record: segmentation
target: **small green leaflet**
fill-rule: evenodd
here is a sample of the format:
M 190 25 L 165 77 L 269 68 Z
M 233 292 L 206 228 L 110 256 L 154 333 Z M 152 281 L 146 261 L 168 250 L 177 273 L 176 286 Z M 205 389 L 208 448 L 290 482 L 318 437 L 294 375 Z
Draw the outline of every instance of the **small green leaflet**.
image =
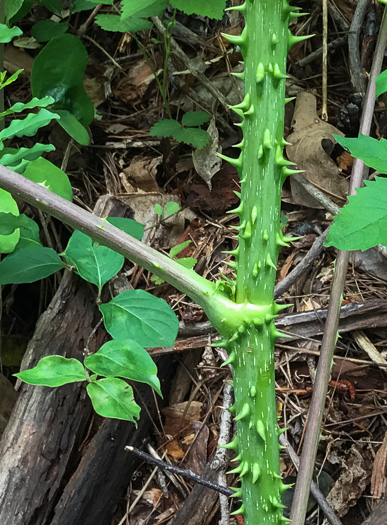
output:
M 37 107 L 46 107 L 54 103 L 56 101 L 52 97 L 48 96 L 41 99 L 34 97 L 27 103 L 23 103 L 19 102 L 14 104 L 7 110 L 0 114 L 0 119 L 11 114 L 20 112 L 29 109 L 33 109 Z
M 37 223 L 30 218 L 24 215 L 25 219 L 20 227 L 20 236 L 19 241 L 14 250 L 14 251 L 27 248 L 33 248 L 37 247 L 42 246 L 40 242 L 39 235 L 39 228 Z
M 4 24 L 0 24 L 0 44 L 9 43 L 13 38 L 22 34 L 24 33 L 19 29 L 19 28 L 15 26 L 11 28 Z
M 208 122 L 211 118 L 211 116 L 207 113 L 203 111 L 196 111 L 192 112 L 189 112 L 185 113 L 182 119 L 182 122 L 183 126 L 198 126 Z
M 334 222 L 328 234 L 325 246 L 334 246 L 341 250 L 360 250 L 364 251 L 379 244 L 387 245 L 387 179 L 376 177 L 374 181 L 365 181 L 366 186 L 357 190 L 357 194 L 348 198 L 349 202 L 342 210 L 340 214 L 334 217 Z
M 3 213 L 8 214 L 8 213 L 18 217 L 19 214 L 19 210 L 16 202 L 10 193 L 0 188 L 0 209 Z M 0 254 L 10 253 L 13 251 L 19 240 L 20 232 L 17 230 L 10 234 L 0 235 Z M 1 278 L 1 272 L 0 275 Z
M 184 128 L 176 121 L 172 119 L 166 119 L 156 123 L 150 130 L 150 136 L 172 137 L 176 140 L 200 149 L 206 146 L 210 141 L 210 137 L 206 130 L 194 128 Z
M 164 211 L 165 215 L 172 215 L 178 212 L 180 208 L 178 203 L 174 201 L 171 201 L 167 202 L 164 208 Z
M 142 240 L 144 233 L 144 225 L 132 219 L 119 217 L 108 217 L 107 222 L 120 229 L 138 240 Z
M 374 168 L 380 173 L 387 173 L 387 140 L 383 139 L 378 140 L 365 135 L 360 134 L 358 138 L 348 138 L 334 135 L 334 137 L 341 146 L 349 150 L 352 156 L 359 158 L 370 167 Z
M 376 98 L 387 91 L 387 70 L 384 70 L 376 79 Z
M 23 0 L 4 0 L 4 4 L 5 18 L 7 22 L 18 12 L 21 7 L 23 3 Z
M 120 294 L 108 303 L 101 304 L 99 308 L 103 316 L 106 329 L 113 338 L 121 340 L 126 339 L 135 340 L 144 347 L 173 346 L 178 330 L 178 321 L 176 316 L 173 311 L 163 299 L 157 298 L 142 290 L 130 290 Z
M 75 267 L 78 274 L 86 281 L 96 285 L 100 291 L 104 284 L 117 274 L 121 269 L 124 263 L 124 257 L 109 248 L 102 246 L 95 242 L 93 242 L 91 238 L 79 231 L 75 231 L 71 237 L 64 253 L 66 260 L 70 265 Z
M 192 243 L 191 239 L 175 246 L 171 248 L 169 255 L 172 258 L 176 257 L 179 253 L 183 251 L 188 245 Z
M 0 75 L 0 89 L 2 89 L 15 81 L 23 70 L 24 69 L 19 69 L 21 70 L 18 70 L 5 80 L 6 74 L 7 72 L 5 71 L 1 72 Z
M 38 113 L 30 113 L 25 119 L 21 120 L 18 119 L 12 120 L 9 126 L 1 131 L 0 136 L 1 141 L 15 136 L 19 137 L 26 136 L 34 136 L 38 129 L 47 125 L 54 119 L 60 119 L 59 115 L 51 112 L 45 109 L 41 109 Z
M 79 360 L 73 358 L 68 359 L 61 356 L 53 355 L 42 358 L 34 368 L 14 374 L 17 377 L 26 383 L 33 385 L 38 385 L 52 387 L 57 387 L 66 384 L 81 381 L 86 381 L 87 377 L 83 366 Z
M 104 417 L 113 418 L 122 420 L 133 421 L 137 427 L 136 419 L 138 419 L 140 414 L 140 408 L 134 400 L 133 391 L 131 387 L 122 379 L 109 377 L 89 383 L 87 387 L 87 392 L 91 400 L 94 409 L 96 413 Z
M 12 213 L 0 212 L 0 235 L 9 235 L 14 232 L 18 228 L 29 227 L 29 221 L 32 221 L 24 214 L 18 215 L 16 216 Z
M 67 174 L 48 160 L 41 157 L 29 163 L 24 172 L 24 177 L 44 186 L 67 200 L 72 201 L 72 187 Z
M 194 14 L 201 15 L 199 16 L 218 19 L 222 19 L 224 10 L 226 5 L 226 0 L 210 0 L 212 1 L 204 0 L 170 0 L 171 5 L 175 8 L 180 10 L 189 15 Z
M 148 384 L 155 389 L 158 394 L 161 395 L 160 384 L 157 374 L 157 367 L 145 349 L 135 341 L 131 340 L 114 340 L 106 343 L 94 354 L 87 357 L 83 363 L 86 367 L 99 376 L 114 377 L 120 377 Z
M 31 148 L 22 148 L 18 149 L 14 148 L 5 148 L 0 151 L 0 164 L 20 173 L 23 173 L 29 162 L 35 160 L 40 157 L 42 153 L 55 150 L 54 146 L 50 144 L 43 144 L 37 143 Z
M 31 283 L 49 276 L 59 270 L 63 269 L 64 266 L 59 256 L 53 249 L 45 247 L 37 247 L 33 248 L 28 248 L 19 250 L 3 259 L 0 263 L 0 285 L 11 284 Z
M 88 146 L 90 142 L 90 138 L 87 129 L 77 120 L 73 114 L 66 110 L 55 110 L 60 117 L 59 124 L 75 141 L 84 146 Z
M 122 19 L 124 20 L 129 17 L 135 15 L 144 9 L 158 2 L 158 0 L 122 0 Z
M 98 14 L 95 19 L 96 23 L 105 31 L 120 32 L 124 33 L 127 32 L 136 32 L 142 30 L 150 29 L 152 26 L 151 22 L 142 18 L 130 17 L 123 19 L 118 15 L 102 14 Z

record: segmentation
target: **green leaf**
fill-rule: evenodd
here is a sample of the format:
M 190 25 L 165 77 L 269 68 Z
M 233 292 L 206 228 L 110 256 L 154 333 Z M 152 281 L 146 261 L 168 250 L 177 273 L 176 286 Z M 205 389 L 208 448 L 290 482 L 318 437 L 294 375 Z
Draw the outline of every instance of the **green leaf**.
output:
M 44 186 L 64 198 L 70 201 L 72 200 L 72 191 L 71 184 L 66 173 L 46 159 L 42 158 L 39 158 L 29 163 L 24 172 L 24 176 L 29 179 Z
M 4 148 L 0 153 L 0 165 L 6 166 L 15 171 L 21 164 L 23 160 L 27 162 L 23 166 L 23 170 L 18 170 L 18 173 L 23 173 L 25 168 L 29 162 L 35 160 L 40 157 L 42 153 L 55 150 L 54 146 L 50 144 L 43 144 L 37 143 L 31 148 L 22 148 L 18 149 L 12 148 Z
M 95 242 L 93 242 L 91 238 L 79 231 L 75 231 L 71 237 L 64 253 L 66 260 L 70 265 L 75 266 L 77 273 L 86 281 L 96 285 L 100 289 L 108 281 L 118 273 L 124 264 L 124 257 L 110 249 Z
M 70 6 L 70 13 L 74 14 L 80 12 L 93 9 L 95 8 L 95 3 L 89 0 L 75 0 Z
M 218 19 L 222 19 L 224 10 L 226 5 L 226 0 L 210 0 L 212 1 L 204 0 L 170 0 L 171 5 L 175 8 L 180 10 L 189 15 L 194 14 L 201 15 L 199 16 Z
M 19 210 L 15 200 L 13 198 L 10 193 L 0 188 L 0 210 L 4 213 L 9 213 L 15 216 L 19 216 Z M 0 235 L 0 253 L 12 253 L 19 240 L 20 235 L 20 231 L 14 231 L 13 233 L 5 235 Z M 1 272 L 0 277 L 1 279 Z
M 15 81 L 23 70 L 24 69 L 19 69 L 14 73 L 6 80 L 4 80 L 6 75 L 6 72 L 1 73 L 1 76 L 0 89 L 2 89 Z
M 94 117 L 94 107 L 83 86 L 83 79 L 88 60 L 87 52 L 81 41 L 75 36 L 67 33 L 51 40 L 35 58 L 31 76 L 31 86 L 33 95 L 38 97 L 51 96 L 55 99 L 55 107 L 59 109 L 66 109 L 72 113 L 79 122 L 86 127 L 90 124 Z
M 42 245 L 39 238 L 39 228 L 38 224 L 26 215 L 20 228 L 20 236 L 19 241 L 14 250 L 14 252 L 21 249 L 40 247 Z
M 8 109 L 2 113 L 0 113 L 0 118 L 4 118 L 6 116 L 10 114 L 17 113 L 29 109 L 33 109 L 37 107 L 46 107 L 54 103 L 56 101 L 51 97 L 48 96 L 41 99 L 35 97 L 31 99 L 28 103 L 23 103 L 19 102 L 14 104 Z
M 178 212 L 180 208 L 178 203 L 174 201 L 168 201 L 165 206 L 164 211 L 166 215 L 172 215 Z
M 149 6 L 144 8 L 137 12 L 136 17 L 147 18 L 161 15 L 167 7 L 169 2 L 167 1 L 169 0 L 158 0 Z
M 31 283 L 44 278 L 60 270 L 64 267 L 62 262 L 59 256 L 53 249 L 44 247 L 36 247 L 19 250 L 13 253 L 0 262 L 0 285 L 11 284 Z
M 57 387 L 66 384 L 81 381 L 86 381 L 87 377 L 83 366 L 79 360 L 73 358 L 69 359 L 57 355 L 53 355 L 42 358 L 34 368 L 14 374 L 17 377 L 26 383 L 33 385 L 38 385 L 52 387 Z
M 173 311 L 163 299 L 157 298 L 142 290 L 130 290 L 120 294 L 108 303 L 100 305 L 100 311 L 102 312 L 106 329 L 114 339 L 128 339 L 135 340 L 144 347 L 173 346 L 178 330 L 178 321 L 176 316 Z
M 90 144 L 90 138 L 87 129 L 77 120 L 73 114 L 66 110 L 56 110 L 60 117 L 59 123 L 64 130 L 75 140 L 80 144 L 86 146 Z
M 206 146 L 210 141 L 210 135 L 204 130 L 193 128 L 184 128 L 176 121 L 172 119 L 165 119 L 157 123 L 151 128 L 150 133 L 151 136 L 158 136 L 167 137 L 171 136 L 176 140 L 193 146 L 200 149 Z
M 32 7 L 33 3 L 32 0 L 17 0 L 5 0 L 6 6 L 10 4 L 12 5 L 10 15 L 6 14 L 5 20 L 8 25 L 13 25 L 20 20 L 26 16 Z
M 201 149 L 207 145 L 208 145 L 211 139 L 207 131 L 201 129 L 191 128 L 182 128 L 178 133 L 174 132 L 174 138 L 179 141 L 192 146 L 198 149 Z
M 182 128 L 180 124 L 175 120 L 171 119 L 165 119 L 160 121 L 153 125 L 150 131 L 150 136 L 158 136 L 165 137 L 174 136 L 175 133 L 179 133 Z
M 22 34 L 24 33 L 19 29 L 19 28 L 15 26 L 11 28 L 4 24 L 0 24 L 0 44 L 9 43 L 13 38 Z
M 138 14 L 142 10 L 158 2 L 158 0 L 122 0 L 122 18 L 123 20 L 131 16 Z
M 15 215 L 11 213 L 4 212 L 0 212 L 0 235 L 9 235 L 19 228 L 24 227 L 28 227 L 30 219 L 24 214 L 19 215 Z
M 376 79 L 376 98 L 387 91 L 387 70 L 384 70 Z
M 119 15 L 100 14 L 95 17 L 96 22 L 104 31 L 121 32 L 123 33 L 128 32 L 136 32 L 142 30 L 150 29 L 152 27 L 152 23 L 150 21 L 140 18 L 134 17 L 130 17 L 126 19 L 122 19 Z
M 379 244 L 387 245 L 387 179 L 376 177 L 374 181 L 365 181 L 366 186 L 357 190 L 357 194 L 348 198 L 349 202 L 342 210 L 340 214 L 334 217 L 334 222 L 328 234 L 325 246 L 334 246 L 341 250 L 360 250 L 364 251 Z
M 185 113 L 182 119 L 182 124 L 185 126 L 198 126 L 203 124 L 207 122 L 211 119 L 211 116 L 207 113 L 203 111 L 196 111 L 192 112 Z
M 183 257 L 176 260 L 179 264 L 188 269 L 193 269 L 197 262 L 197 259 L 192 257 Z
M 5 19 L 7 22 L 18 12 L 21 7 L 23 3 L 23 0 L 4 0 L 4 5 Z
M 53 113 L 45 109 L 41 109 L 38 113 L 30 113 L 25 119 L 21 120 L 18 119 L 12 120 L 9 126 L 1 131 L 0 136 L 0 140 L 4 140 L 15 136 L 19 137 L 26 136 L 32 136 L 36 134 L 37 130 L 49 124 L 51 120 L 61 118 L 55 113 Z
M 137 427 L 136 419 L 138 419 L 141 409 L 134 400 L 133 391 L 131 387 L 122 379 L 110 377 L 89 383 L 87 387 L 87 391 L 92 403 L 94 409 L 96 413 L 104 417 L 113 418 L 122 420 L 133 421 Z
M 68 23 L 66 22 L 59 23 L 52 20 L 41 20 L 35 24 L 31 29 L 31 33 L 34 38 L 39 42 L 47 42 L 51 40 L 57 36 L 64 34 L 68 29 Z
M 333 136 L 339 144 L 350 151 L 351 155 L 364 161 L 365 164 L 375 169 L 380 173 L 387 173 L 387 140 L 383 139 L 378 140 L 365 135 L 360 134 L 358 138 L 348 138 L 335 135 Z
M 136 342 L 131 340 L 114 340 L 106 343 L 94 354 L 87 357 L 83 363 L 86 367 L 99 376 L 107 376 L 120 377 L 148 384 L 161 396 L 160 383 L 157 377 L 157 367 L 148 353 L 143 347 Z
M 169 255 L 172 259 L 173 258 L 186 248 L 188 245 L 192 243 L 191 239 L 175 246 L 172 248 L 171 249 Z
M 132 219 L 119 217 L 108 217 L 107 222 L 111 224 L 125 232 L 138 240 L 142 240 L 144 233 L 144 225 Z
M 57 14 L 61 14 L 63 7 L 60 1 L 58 0 L 41 0 L 41 3 L 50 11 Z
M 163 213 L 163 209 L 161 205 L 159 204 L 155 204 L 154 209 L 155 214 L 159 215 L 160 217 Z

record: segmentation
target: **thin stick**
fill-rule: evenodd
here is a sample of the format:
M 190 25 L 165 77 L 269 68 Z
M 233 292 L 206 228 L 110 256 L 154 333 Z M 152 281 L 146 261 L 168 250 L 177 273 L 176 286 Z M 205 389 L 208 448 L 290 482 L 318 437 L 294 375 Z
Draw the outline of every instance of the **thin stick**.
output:
M 329 306 L 322 343 L 317 376 L 310 407 L 299 471 L 294 496 L 291 515 L 291 525 L 303 525 L 305 518 L 308 498 L 319 440 L 332 361 L 338 333 L 337 329 L 339 321 L 341 303 L 350 252 L 339 251 L 336 263 L 336 268 L 331 289 L 331 300 Z M 380 72 L 387 40 L 387 12 L 385 9 L 376 47 L 374 59 L 370 75 L 360 127 L 360 132 L 365 135 L 369 134 L 375 102 L 376 78 Z M 355 159 L 351 176 L 350 191 L 351 195 L 356 193 L 356 188 L 362 185 L 364 170 L 364 163 L 358 159 Z
M 200 484 L 218 492 L 227 496 L 231 496 L 235 492 L 232 490 L 214 483 L 202 478 L 190 470 L 180 468 L 169 464 L 161 460 L 159 460 L 135 447 L 131 446 L 126 446 L 125 450 L 133 453 L 142 459 L 151 464 L 157 465 L 159 467 L 164 470 L 172 472 L 190 481 Z

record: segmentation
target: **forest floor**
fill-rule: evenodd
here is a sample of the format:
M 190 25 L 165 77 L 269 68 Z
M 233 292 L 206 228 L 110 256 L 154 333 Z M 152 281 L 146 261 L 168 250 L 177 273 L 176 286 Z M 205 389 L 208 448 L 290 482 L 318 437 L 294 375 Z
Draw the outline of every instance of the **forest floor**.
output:
M 76 203 L 92 211 L 99 196 L 107 193 L 125 201 L 133 218 L 145 225 L 148 243 L 165 253 L 181 242 L 192 241 L 176 256 L 196 258 L 195 271 L 213 280 L 222 274 L 233 278 L 224 251 L 232 249 L 236 215 L 226 213 L 237 205 L 238 176 L 235 169 L 215 156 L 218 150 L 228 155 L 233 144 L 240 142 L 240 130 L 232 125 L 235 118 L 209 91 L 208 82 L 232 104 L 242 99 L 242 84 L 229 73 L 240 71 L 241 54 L 221 36 L 221 32 L 240 34 L 244 19 L 234 12 L 217 21 L 177 14 L 172 36 L 186 56 L 185 64 L 172 51 L 165 64 L 164 36 L 154 29 L 136 34 L 105 32 L 89 19 L 83 42 L 89 54 L 85 85 L 100 117 L 91 124 L 92 146 L 80 147 L 71 142 L 59 126 L 49 128 L 50 138 L 57 148 L 47 157 L 66 171 L 72 183 Z M 324 427 L 316 464 L 323 491 L 344 525 L 360 525 L 380 501 L 386 489 L 385 467 L 387 451 L 386 369 L 387 319 L 387 259 L 375 249 L 352 254 L 344 292 L 343 313 L 324 416 Z M 357 137 L 362 97 L 352 83 L 347 36 L 358 2 L 347 0 L 331 1 L 328 41 L 331 45 L 328 61 L 328 122 L 321 119 L 322 83 L 321 48 L 323 42 L 321 5 L 307 0 L 296 2 L 308 15 L 293 22 L 292 33 L 316 34 L 311 40 L 295 45 L 289 54 L 287 96 L 296 98 L 286 106 L 285 139 L 297 138 L 297 150 L 289 146 L 286 154 L 305 170 L 305 174 L 335 205 L 344 206 L 353 158 L 333 141 L 333 133 Z M 280 341 L 276 348 L 276 381 L 280 424 L 289 427 L 286 436 L 296 451 L 300 453 L 330 293 L 336 252 L 333 248 L 323 248 L 311 267 L 293 283 L 286 281 L 319 236 L 331 225 L 332 215 L 296 181 L 288 180 L 282 191 L 283 224 L 286 235 L 302 237 L 280 252 L 277 281 L 285 284 L 277 301 L 292 305 L 279 320 L 294 338 Z M 201 308 L 165 283 L 159 283 L 146 271 L 128 262 L 124 268 L 132 286 L 145 289 L 168 301 L 182 322 L 175 348 L 151 350 L 158 362 L 173 352 L 176 370 L 172 384 L 164 385 L 165 401 L 143 448 L 150 444 L 164 461 L 200 474 L 215 453 L 221 424 L 224 384 L 230 373 L 221 367 L 222 357 L 210 344 L 214 335 Z M 145 462 L 141 463 L 114 513 L 111 525 L 169 524 L 184 504 L 193 484 L 178 477 L 172 482 Z M 56 289 L 54 279 L 45 284 L 6 289 L 2 304 L 11 301 L 4 314 L 3 371 L 10 378 L 20 362 L 10 340 L 29 341 L 39 314 L 43 312 Z M 213 141 L 201 151 L 169 138 L 150 137 L 149 129 L 169 113 L 179 121 L 185 112 L 203 110 L 213 117 L 207 128 Z M 372 3 L 360 25 L 361 77 L 366 80 L 371 64 L 382 10 Z M 24 67 L 24 73 L 9 98 L 10 102 L 28 100 L 32 58 L 38 52 L 9 45 L 4 53 L 7 69 Z M 387 134 L 385 104 L 377 101 L 372 134 L 379 139 Z M 27 35 L 32 24 L 50 15 L 44 7 L 35 7 L 20 25 Z M 171 201 L 178 202 L 181 211 L 161 219 L 154 209 Z M 213 501 L 203 525 L 216 525 L 220 520 L 219 499 Z M 295 468 L 285 451 L 280 454 L 283 477 L 295 476 Z M 322 524 L 325 518 L 311 501 L 308 523 Z M 165 106 L 153 72 L 165 86 L 169 110 Z M 78 13 L 75 28 L 84 23 L 91 12 Z M 205 83 L 192 74 L 193 67 L 205 74 Z M 58 226 L 59 235 L 65 240 L 69 233 Z M 227 477 L 228 486 L 234 486 L 232 476 Z M 109 11 L 109 6 L 102 6 L 100 13 Z M 354 305 L 362 304 L 361 314 Z

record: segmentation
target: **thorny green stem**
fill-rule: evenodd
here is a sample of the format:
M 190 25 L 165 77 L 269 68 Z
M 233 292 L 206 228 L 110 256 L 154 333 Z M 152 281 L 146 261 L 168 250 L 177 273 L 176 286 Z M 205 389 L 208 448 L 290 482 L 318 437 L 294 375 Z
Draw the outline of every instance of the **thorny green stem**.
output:
M 219 329 L 225 339 L 217 343 L 227 349 L 230 357 L 227 362 L 233 365 L 235 400 L 234 410 L 237 422 L 237 438 L 228 446 L 237 452 L 240 463 L 232 472 L 240 474 L 241 488 L 238 492 L 242 500 L 242 507 L 235 512 L 244 514 L 246 525 L 278 524 L 288 521 L 282 514 L 282 494 L 288 487 L 282 483 L 279 467 L 279 451 L 275 393 L 274 358 L 274 341 L 281 336 L 274 324 L 280 308 L 274 301 L 274 289 L 278 254 L 281 247 L 286 246 L 289 239 L 283 237 L 280 225 L 281 188 L 286 176 L 298 172 L 287 167 L 292 164 L 283 157 L 283 146 L 286 64 L 288 48 L 305 37 L 295 37 L 289 33 L 288 22 L 296 16 L 296 9 L 290 7 L 286 0 L 247 0 L 244 4 L 236 8 L 245 15 L 245 28 L 240 36 L 223 36 L 240 47 L 244 61 L 245 96 L 243 102 L 232 108 L 242 117 L 243 141 L 237 146 L 242 151 L 236 160 L 222 156 L 238 169 L 241 186 L 241 202 L 237 209 L 231 211 L 239 215 L 238 248 L 229 253 L 235 256 L 236 282 L 233 291 L 237 304 L 256 305 L 256 317 L 245 318 L 229 338 Z

